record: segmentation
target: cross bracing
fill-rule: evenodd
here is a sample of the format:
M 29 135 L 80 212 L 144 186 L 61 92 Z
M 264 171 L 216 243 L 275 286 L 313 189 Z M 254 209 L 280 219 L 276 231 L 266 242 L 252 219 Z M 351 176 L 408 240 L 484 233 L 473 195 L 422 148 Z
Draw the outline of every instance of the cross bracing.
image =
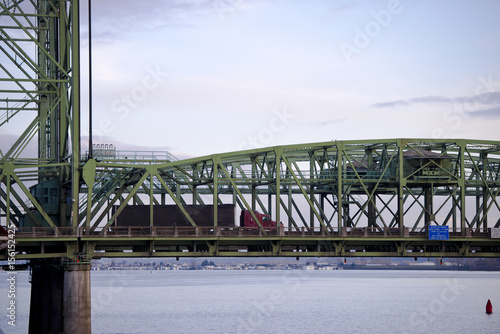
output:
M 491 237 L 491 228 L 499 228 L 500 209 L 498 198 L 500 182 L 499 175 L 500 143 L 488 141 L 416 139 L 388 139 L 384 140 L 338 141 L 311 144 L 273 147 L 214 155 L 178 161 L 147 161 L 141 164 L 124 158 L 83 159 L 80 165 L 82 176 L 79 199 L 78 220 L 66 228 L 49 221 L 52 212 L 43 212 L 45 206 L 37 196 L 31 196 L 21 211 L 11 210 L 10 217 L 20 224 L 19 232 L 37 253 L 41 252 L 38 238 L 44 237 L 54 243 L 63 238 L 87 238 L 86 249 L 92 249 L 93 256 L 391 256 L 498 256 L 499 242 Z M 268 214 L 284 226 L 273 230 L 263 228 L 249 229 L 239 225 L 229 228 L 218 218 L 217 207 L 226 204 L 234 204 L 236 217 L 242 209 Z M 13 162 L 1 173 L 4 185 L 10 179 L 11 205 L 24 194 L 13 189 L 33 176 L 33 167 L 24 162 L 18 166 Z M 155 226 L 154 206 L 175 205 L 181 210 L 189 227 Z M 150 208 L 135 226 L 122 227 L 117 224 L 124 209 L 131 205 Z M 196 217 L 191 217 L 187 209 L 191 205 L 213 205 L 213 226 L 199 225 Z M 431 225 L 449 226 L 450 241 L 429 241 L 426 232 Z M 29 212 L 42 211 L 32 226 L 22 226 Z M 43 252 L 46 257 L 49 252 L 45 242 Z
M 9 147 L 2 146 L 0 152 L 0 218 L 3 226 L 16 225 L 19 256 L 27 258 L 43 257 L 162 256 L 295 256 L 299 253 L 318 256 L 499 256 L 499 243 L 492 232 L 500 226 L 499 185 L 500 163 L 499 142 L 445 139 L 389 139 L 329 142 L 273 147 L 220 154 L 178 161 L 168 152 L 121 152 L 108 145 L 93 146 L 93 152 L 80 152 L 80 98 L 79 1 L 40 0 L 36 1 L 0 1 L 0 127 L 7 132 L 20 134 Z M 242 210 L 249 211 L 255 219 L 258 211 L 283 225 L 278 228 L 247 228 L 237 223 L 230 228 L 218 213 L 224 205 L 234 205 L 234 222 Z M 155 208 L 171 205 L 177 207 L 188 226 L 155 226 Z M 189 206 L 212 206 L 212 226 L 202 225 L 199 218 L 190 214 Z M 429 226 L 449 226 L 450 241 L 429 241 L 426 234 Z M 143 211 L 135 226 L 118 226 L 131 205 Z M 33 141 L 39 149 L 36 156 L 26 149 Z M 21 122 L 25 126 L 20 132 L 17 127 Z
M 96 173 L 96 180 L 103 180 L 93 185 L 96 190 L 104 188 L 125 189 L 135 186 L 132 191 L 124 190 L 133 199 L 143 204 L 178 202 L 182 204 L 220 204 L 227 200 L 241 209 L 256 210 L 273 214 L 276 221 L 285 221 L 287 226 L 355 227 L 359 226 L 392 227 L 408 227 L 415 231 L 431 224 L 449 225 L 454 228 L 486 228 L 487 212 L 495 220 L 488 226 L 493 227 L 498 226 L 498 146 L 494 143 L 479 143 L 460 140 L 455 141 L 415 140 L 395 140 L 327 142 L 314 145 L 294 145 L 215 155 L 193 159 L 140 166 L 127 164 L 125 160 L 109 162 L 105 160 L 93 162 L 87 167 Z M 466 199 L 473 199 L 481 204 L 469 213 Z M 123 206 L 130 203 L 124 198 L 115 200 Z M 104 221 L 94 221 L 95 229 L 103 225 Z M 419 215 L 415 217 L 406 214 L 412 211 L 419 211 Z M 440 221 L 435 216 L 444 216 Z

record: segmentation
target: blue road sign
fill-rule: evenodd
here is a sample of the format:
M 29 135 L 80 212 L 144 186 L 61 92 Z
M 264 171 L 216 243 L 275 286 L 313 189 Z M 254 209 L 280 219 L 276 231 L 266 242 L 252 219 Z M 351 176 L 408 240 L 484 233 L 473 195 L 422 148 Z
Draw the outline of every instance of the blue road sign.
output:
M 435 225 L 432 225 L 428 226 L 428 239 L 431 240 L 449 240 L 449 227 L 447 226 Z

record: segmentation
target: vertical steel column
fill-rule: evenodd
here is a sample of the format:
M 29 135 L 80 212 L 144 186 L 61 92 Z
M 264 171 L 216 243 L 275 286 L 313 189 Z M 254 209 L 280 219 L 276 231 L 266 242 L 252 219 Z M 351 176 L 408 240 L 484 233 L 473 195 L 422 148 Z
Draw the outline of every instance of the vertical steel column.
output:
M 483 202 L 482 212 L 482 216 L 483 222 L 482 226 L 485 232 L 487 231 L 488 225 L 488 200 L 489 196 L 488 187 L 484 186 L 483 187 L 483 193 L 482 195 L 483 199 L 482 204 Z
M 282 154 L 281 150 L 277 151 L 275 149 L 276 153 L 276 163 L 275 161 L 276 167 L 275 166 L 276 174 L 276 188 L 275 192 L 276 200 L 275 204 L 276 208 L 276 213 L 275 217 L 276 221 L 276 233 L 279 234 L 280 228 L 279 230 L 280 218 L 280 211 L 281 205 L 280 207 L 281 194 L 280 190 L 281 186 L 281 158 Z
M 197 187 L 194 183 L 192 187 L 193 189 L 192 200 L 192 204 L 195 205 L 197 204 Z M 197 180 L 193 179 L 193 183 L 197 182 L 195 181 Z M 194 172 L 193 175 L 194 177 Z
M 433 185 L 432 182 L 430 187 L 426 187 L 423 189 L 424 195 L 424 206 L 425 210 L 424 215 L 424 222 L 425 226 L 429 226 L 430 222 L 434 220 L 433 209 Z
M 485 185 L 483 185 L 482 190 L 482 221 L 483 219 L 482 226 L 485 232 L 486 230 L 487 232 L 488 225 L 488 221 L 487 217 L 488 211 L 488 199 L 489 195 L 487 183 L 488 181 L 488 173 L 487 175 L 488 164 L 487 153 L 482 151 L 481 155 L 482 167 L 482 178 Z
M 90 234 L 91 221 L 92 217 L 92 191 L 95 183 L 96 167 L 96 161 L 93 159 L 89 159 L 83 168 L 82 177 L 88 188 L 87 195 L 87 200 L 86 221 L 85 225 L 86 229 L 86 235 Z
M 80 11 L 79 0 L 73 0 L 71 11 L 72 27 L 72 86 L 73 108 L 71 124 L 72 130 L 72 145 L 71 168 L 72 172 L 71 176 L 72 194 L 71 217 L 73 232 L 76 232 L 78 224 L 79 202 L 80 178 L 80 40 L 79 17 Z
M 254 210 L 256 209 L 256 198 L 257 196 L 256 185 L 259 181 L 257 180 L 258 176 L 257 173 L 257 166 L 256 157 L 253 157 L 252 160 L 252 177 L 254 181 L 252 182 L 251 189 L 251 209 Z
M 70 107 L 70 103 L 68 99 L 68 90 L 71 83 L 59 83 L 59 94 L 61 97 L 59 104 L 59 146 L 59 153 L 58 162 L 64 162 L 68 155 L 69 127 L 70 121 L 68 118 Z M 70 73 L 71 67 L 71 48 L 68 33 L 71 29 L 70 22 L 68 22 L 68 14 L 65 1 L 59 1 L 59 15 L 58 19 L 59 27 L 59 61 L 67 73 Z M 64 184 L 68 177 L 68 171 L 66 167 L 61 167 L 59 176 L 60 212 L 59 214 L 61 226 L 67 226 L 67 206 L 72 204 L 67 202 L 67 189 Z M 59 73 L 58 79 L 62 78 Z
M 183 202 L 181 190 L 181 186 L 180 183 L 175 183 L 175 194 L 176 199 L 180 201 L 181 203 Z M 175 182 L 176 179 L 177 181 L 176 172 L 172 173 L 173 178 L 174 182 Z M 167 186 L 169 185 L 165 184 L 166 187 L 169 187 Z M 167 192 L 169 191 L 165 188 L 165 189 Z M 181 176 L 184 177 L 186 176 Z
M 213 160 L 212 159 L 213 167 L 213 172 L 212 170 L 213 176 L 213 213 L 214 227 L 218 227 L 218 164 Z
M 154 175 L 150 173 L 149 178 L 150 183 L 149 192 L 150 218 L 149 222 L 149 226 L 152 227 L 153 227 L 154 223 L 154 191 L 153 186 L 154 188 L 153 179 Z
M 368 204 L 368 227 L 375 226 L 376 226 L 376 204 L 374 204 L 376 201 L 376 196 L 374 193 L 372 197 L 369 201 Z M 374 190 L 370 187 L 371 188 L 368 188 L 370 193 Z
M 88 0 L 88 36 L 89 50 L 88 54 L 89 58 L 89 141 L 88 146 L 89 154 L 89 158 L 93 158 L 93 143 L 92 122 L 93 124 L 92 115 L 92 111 L 93 113 L 92 106 L 93 105 L 92 98 L 93 94 L 92 89 L 92 23 L 91 25 L 92 19 L 92 13 L 91 0 Z
M 453 232 L 456 232 L 457 228 L 457 202 L 458 200 L 456 195 L 452 194 L 452 209 L 451 207 L 452 212 L 452 216 Z
M 292 186 L 290 183 L 288 186 L 288 227 L 290 230 L 292 226 L 293 216 L 293 200 L 292 196 L 293 196 Z
M 59 154 L 59 143 L 58 124 L 60 116 L 59 115 L 59 105 L 55 106 L 54 104 L 59 97 L 59 94 L 50 94 L 48 97 L 49 107 L 55 109 L 47 119 L 49 123 L 50 135 L 48 139 L 49 152 L 48 156 L 51 161 L 57 161 Z M 59 45 L 57 29 L 57 18 L 51 17 L 49 19 L 49 53 L 54 60 L 59 61 Z M 48 69 L 50 78 L 55 79 L 58 77 L 55 61 L 50 61 Z M 51 16 L 55 15 L 53 4 L 48 5 L 50 8 L 47 13 Z M 57 91 L 56 86 L 61 84 L 53 83 L 51 88 Z
M 459 148 L 460 173 L 458 183 L 460 190 L 460 226 L 462 235 L 466 235 L 466 208 L 465 210 L 466 204 L 466 187 L 465 183 L 466 179 L 465 172 L 465 149 L 466 143 L 461 140 L 457 142 Z
M 268 188 L 268 192 L 267 196 L 268 200 L 267 207 L 267 213 L 265 209 L 264 212 L 264 213 L 269 215 L 270 216 L 271 216 L 273 211 L 272 210 L 272 192 L 273 194 L 272 186 L 270 183 L 267 188 Z
M 368 204 L 368 222 L 367 227 L 376 226 L 376 219 L 377 215 L 376 204 L 376 197 L 375 188 L 370 181 L 367 185 L 368 194 L 367 192 Z M 374 170 L 373 149 L 365 149 L 365 153 L 367 157 L 367 165 L 368 173 Z
M 48 28 L 46 14 L 46 9 L 47 5 L 45 1 L 41 2 L 39 2 L 38 15 L 41 16 L 37 19 L 38 31 L 37 36 L 38 46 L 38 69 L 41 73 L 37 74 L 39 78 L 45 76 L 49 77 L 46 72 L 48 67 L 47 64 L 47 55 L 39 50 L 41 45 L 45 48 Z M 49 130 L 47 124 L 48 120 L 45 120 L 43 125 L 41 120 L 38 133 L 38 159 L 44 159 L 48 157 L 47 148 L 47 134 Z M 49 103 L 47 94 L 39 94 L 38 99 L 38 116 L 44 119 L 43 115 L 47 112 Z M 46 90 L 47 83 L 38 83 L 37 90 L 42 91 Z M 38 182 L 42 182 L 42 177 L 40 174 Z
M 314 186 L 312 181 L 314 172 L 314 154 L 311 150 L 311 152 L 309 152 L 310 168 L 309 167 L 310 173 L 309 177 L 310 179 L 309 191 L 310 199 L 310 226 L 313 231 L 314 231 L 315 216 L 314 207 L 314 196 L 315 198 L 314 191 Z
M 337 193 L 338 205 L 337 203 L 338 211 L 338 223 L 339 233 L 343 225 L 343 182 L 342 178 L 343 162 L 342 164 L 343 158 L 343 143 L 339 141 L 340 142 L 336 142 L 337 150 L 337 182 L 338 180 L 337 187 Z
M 404 176 L 404 170 L 403 147 L 404 143 L 401 139 L 397 140 L 398 152 L 398 162 L 397 166 L 398 166 L 397 180 L 398 188 L 398 205 L 397 218 L 398 226 L 402 235 L 404 232 L 404 188 L 406 185 L 406 179 Z

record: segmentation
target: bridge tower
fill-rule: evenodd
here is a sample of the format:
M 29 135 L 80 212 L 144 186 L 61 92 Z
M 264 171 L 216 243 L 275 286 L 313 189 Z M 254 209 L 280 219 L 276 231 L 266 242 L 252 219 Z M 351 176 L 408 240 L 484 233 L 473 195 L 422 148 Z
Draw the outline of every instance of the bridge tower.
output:
M 4 131 L 2 141 L 11 141 L 11 148 L 6 152 L 1 152 L 0 181 L 5 190 L 0 189 L 2 209 L 8 224 L 15 224 L 18 228 L 33 227 L 45 227 L 54 229 L 77 226 L 80 183 L 80 70 L 79 1 L 47 0 L 30 1 L 16 0 L 5 0 L 0 2 L 0 126 L 13 133 L 19 133 L 19 126 L 28 124 L 20 136 L 12 139 Z M 59 251 L 64 257 L 31 260 L 32 274 L 32 299 L 30 315 L 30 333 L 55 332 L 90 333 L 90 285 L 89 264 L 79 258 L 79 245 L 70 243 L 67 247 L 61 247 Z M 33 143 L 37 137 L 37 159 L 32 158 Z

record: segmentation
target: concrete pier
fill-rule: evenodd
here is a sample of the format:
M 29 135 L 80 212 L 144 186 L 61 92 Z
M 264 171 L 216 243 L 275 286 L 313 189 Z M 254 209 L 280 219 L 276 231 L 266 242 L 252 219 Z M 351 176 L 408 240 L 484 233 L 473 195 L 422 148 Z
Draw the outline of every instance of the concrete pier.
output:
M 31 298 L 29 328 L 29 334 L 44 333 L 62 333 L 62 328 L 63 322 L 62 311 L 64 272 L 60 259 L 41 259 L 37 260 L 31 260 Z
M 71 265 L 66 265 L 64 269 L 63 313 L 64 322 L 63 327 L 63 333 L 87 334 L 91 334 L 91 304 L 90 265 L 85 265 L 73 264 Z
M 32 271 L 31 284 L 32 282 L 29 329 L 29 334 L 46 333 L 91 334 L 91 299 L 90 272 L 91 266 L 87 264 L 77 264 L 63 265 L 61 259 L 58 259 L 50 259 L 32 260 L 30 265 Z

